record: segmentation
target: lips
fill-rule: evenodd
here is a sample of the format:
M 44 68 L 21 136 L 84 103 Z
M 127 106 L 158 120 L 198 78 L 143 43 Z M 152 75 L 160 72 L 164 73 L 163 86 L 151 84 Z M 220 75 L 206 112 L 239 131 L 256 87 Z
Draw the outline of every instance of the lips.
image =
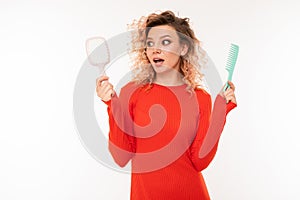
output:
M 154 62 L 156 66 L 161 66 L 163 64 L 164 60 L 165 59 L 159 58 L 153 58 L 153 62 Z

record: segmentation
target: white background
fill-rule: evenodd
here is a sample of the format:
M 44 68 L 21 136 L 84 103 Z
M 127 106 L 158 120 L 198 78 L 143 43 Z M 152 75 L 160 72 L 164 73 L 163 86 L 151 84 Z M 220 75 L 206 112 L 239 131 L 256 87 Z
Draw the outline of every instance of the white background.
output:
M 216 157 L 204 174 L 212 200 L 260 200 L 299 199 L 300 159 L 299 130 L 299 67 L 300 3 L 296 1 L 257 0 L 253 1 L 239 0 L 217 1 L 213 0 L 181 1 L 144 0 L 124 1 L 111 0 L 107 1 L 92 0 L 80 1 L 6 1 L 0 0 L 0 115 L 1 119 L 0 134 L 0 199 L 64 200 L 129 199 L 130 176 L 108 169 L 96 161 L 83 147 L 77 134 L 73 120 L 72 107 L 74 84 L 79 71 L 86 58 L 84 46 L 86 38 L 97 36 L 109 38 L 126 31 L 126 25 L 133 20 L 158 10 L 170 9 L 183 17 L 190 17 L 194 30 L 225 80 L 226 74 L 224 67 L 229 45 L 232 41 L 240 46 L 240 52 L 233 79 L 237 89 L 238 107 L 229 114 Z M 121 73 L 121 69 L 129 69 L 126 64 L 114 67 L 109 75 Z

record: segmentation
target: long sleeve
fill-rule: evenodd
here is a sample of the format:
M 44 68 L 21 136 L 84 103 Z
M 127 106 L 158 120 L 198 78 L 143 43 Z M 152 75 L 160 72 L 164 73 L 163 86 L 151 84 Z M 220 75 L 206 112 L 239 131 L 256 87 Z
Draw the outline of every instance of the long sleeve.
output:
M 201 92 L 197 92 L 197 96 L 199 105 L 199 109 L 200 113 L 199 114 L 198 127 L 196 136 L 190 148 L 192 162 L 197 171 L 201 171 L 205 169 L 210 163 L 213 159 L 216 153 L 218 145 L 219 140 L 225 124 L 227 114 L 237 105 L 231 102 L 227 104 L 225 100 L 219 94 L 216 98 L 212 112 L 211 110 L 212 104 L 210 95 L 204 91 L 199 91 Z
M 213 145 L 209 142 L 210 138 L 219 140 L 219 138 L 209 132 L 212 123 L 218 122 L 219 114 L 225 118 L 218 105 L 225 105 L 225 113 L 230 110 L 224 99 L 219 96 L 213 110 L 210 95 L 203 90 L 197 90 L 194 94 L 186 90 L 187 85 L 175 86 L 169 87 L 155 84 L 140 86 L 139 89 L 134 91 L 129 87 L 122 90 L 119 98 L 113 97 L 110 103 L 108 110 L 111 116 L 110 123 L 111 128 L 110 133 L 110 150 L 117 163 L 124 165 L 131 159 L 132 168 L 131 189 L 131 200 L 150 199 L 160 200 L 165 199 L 185 199 L 196 200 L 201 199 L 205 200 L 210 199 L 206 185 L 201 173 L 197 172 L 206 168 L 213 158 L 216 152 L 217 144 Z M 198 156 L 202 149 L 204 157 Z M 222 128 L 225 122 L 221 122 Z M 133 129 L 135 134 L 131 134 Z M 116 146 L 120 148 L 112 148 Z
M 114 95 L 110 101 L 106 102 L 109 119 L 109 150 L 111 154 L 115 161 L 119 166 L 124 167 L 134 155 L 136 143 L 135 138 L 133 135 L 132 109 L 132 105 L 130 99 L 127 99 L 126 88 L 122 88 L 120 93 L 120 97 Z

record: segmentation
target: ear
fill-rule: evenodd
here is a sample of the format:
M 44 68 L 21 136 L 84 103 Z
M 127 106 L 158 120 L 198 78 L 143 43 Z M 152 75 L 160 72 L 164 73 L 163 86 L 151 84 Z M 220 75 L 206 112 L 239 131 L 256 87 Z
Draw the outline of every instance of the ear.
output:
M 188 51 L 189 48 L 187 44 L 185 42 L 184 44 L 183 42 L 182 47 L 180 55 L 183 56 L 185 56 Z

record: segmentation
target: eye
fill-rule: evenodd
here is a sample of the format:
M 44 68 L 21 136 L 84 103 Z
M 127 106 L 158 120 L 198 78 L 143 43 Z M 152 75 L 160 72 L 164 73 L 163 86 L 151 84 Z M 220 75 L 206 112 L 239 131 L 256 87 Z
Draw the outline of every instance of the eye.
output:
M 168 45 L 172 42 L 171 41 L 166 39 L 167 40 L 163 40 L 162 43 L 164 46 L 167 45 Z
M 147 41 L 146 44 L 147 47 L 153 47 L 154 43 L 151 41 Z

